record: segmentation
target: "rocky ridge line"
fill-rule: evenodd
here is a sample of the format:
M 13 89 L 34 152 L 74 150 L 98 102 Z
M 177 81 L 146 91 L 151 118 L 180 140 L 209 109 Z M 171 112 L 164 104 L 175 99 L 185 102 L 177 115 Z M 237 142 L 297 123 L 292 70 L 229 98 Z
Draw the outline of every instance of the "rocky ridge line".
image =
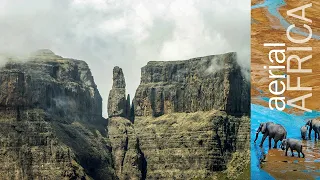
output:
M 248 176 L 250 160 L 241 161 L 238 157 L 248 157 L 249 149 L 249 137 L 250 121 L 247 116 L 250 112 L 249 105 L 250 101 L 249 92 L 249 85 L 241 72 L 241 67 L 237 64 L 235 52 L 220 55 L 201 57 L 183 61 L 149 62 L 141 71 L 141 82 L 133 99 L 131 115 L 135 120 L 130 122 L 125 116 L 120 114 L 116 117 L 109 118 L 109 133 L 113 149 L 115 149 L 114 155 L 117 166 L 116 170 L 120 179 L 125 179 L 128 175 L 125 169 L 127 162 L 127 153 L 131 151 L 138 152 L 134 156 L 130 155 L 131 159 L 136 159 L 132 165 L 136 169 L 130 171 L 138 173 L 131 174 L 130 178 L 139 179 L 162 179 L 219 178 L 223 171 L 227 171 L 228 177 Z M 112 98 L 117 101 L 110 103 L 118 105 L 125 96 L 125 89 L 120 89 L 121 98 Z M 116 71 L 121 73 L 121 77 L 115 72 L 114 76 L 120 77 L 119 81 L 124 83 L 122 70 L 115 66 Z M 238 164 L 242 172 L 234 173 L 234 164 Z M 123 106 L 122 112 L 126 112 L 127 107 Z M 111 98 L 116 92 L 109 95 L 109 101 Z M 233 166 L 228 166 L 229 162 L 233 162 Z M 114 77 L 114 82 L 119 82 Z
M 105 128 L 108 121 L 102 117 L 102 99 L 95 84 L 88 65 L 83 61 L 65 58 L 55 55 L 51 50 L 42 50 L 33 54 L 26 61 L 10 61 L 4 67 L 0 67 L 0 139 L 1 143 L 0 150 L 0 161 L 2 165 L 0 169 L 0 179 L 41 179 L 45 178 L 54 179 L 116 179 L 110 143 Z

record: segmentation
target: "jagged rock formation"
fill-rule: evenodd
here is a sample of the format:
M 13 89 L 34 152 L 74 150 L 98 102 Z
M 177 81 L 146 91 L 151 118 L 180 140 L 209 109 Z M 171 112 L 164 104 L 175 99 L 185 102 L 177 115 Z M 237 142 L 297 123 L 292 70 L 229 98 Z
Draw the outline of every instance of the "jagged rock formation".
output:
M 42 50 L 32 54 L 28 61 L 20 62 L 13 61 L 0 68 L 0 163 L 0 179 L 104 179 L 197 179 L 230 177 L 243 179 L 245 173 L 249 166 L 249 132 L 250 122 L 248 117 L 249 111 L 249 86 L 242 74 L 234 53 L 192 59 L 184 61 L 166 62 L 151 62 L 142 68 L 141 83 L 131 104 L 130 96 L 126 96 L 124 75 L 120 67 L 115 67 L 113 71 L 113 86 L 108 99 L 108 119 L 102 118 L 102 99 L 95 84 L 89 68 L 85 62 L 61 57 L 48 50 Z
M 56 55 L 51 50 L 42 50 L 35 53 L 25 62 L 10 62 L 0 69 L 0 143 L 0 161 L 2 165 L 0 169 L 0 179 L 91 179 L 116 179 L 110 145 L 105 128 L 107 121 L 102 116 L 102 100 L 94 82 L 89 67 L 85 62 L 71 59 L 66 59 Z
M 152 115 L 156 117 L 167 113 L 180 112 L 186 112 L 207 111 L 213 109 L 225 111 L 229 114 L 241 115 L 249 113 L 250 102 L 249 91 L 249 83 L 247 83 L 236 60 L 236 53 L 225 54 L 192 59 L 184 61 L 161 62 L 159 61 L 149 62 L 146 66 L 142 68 L 141 82 L 136 92 L 134 103 L 136 116 L 148 116 Z
M 108 111 L 109 115 L 108 124 L 108 133 L 111 143 L 112 149 L 112 153 L 114 158 L 116 174 L 121 179 L 133 179 L 131 180 L 145 179 L 145 169 L 143 165 L 145 160 L 143 155 L 140 149 L 138 139 L 137 139 L 133 125 L 131 122 L 131 117 L 130 113 L 131 109 L 130 104 L 130 94 L 125 98 L 126 93 L 125 86 L 125 81 L 123 73 L 121 68 L 115 67 L 113 70 L 113 85 L 112 89 L 109 94 Z
M 116 116 L 124 117 L 128 118 L 128 109 L 127 111 L 128 102 L 126 98 L 126 88 L 125 90 L 126 85 L 122 69 L 116 66 L 113 70 L 113 84 L 112 88 L 109 93 L 108 106 L 108 113 L 109 117 L 118 117 Z M 130 107 L 130 103 L 129 101 L 129 105 Z M 130 96 L 127 97 L 130 98 Z
M 137 180 L 146 178 L 146 171 L 145 173 L 146 168 L 144 155 L 141 151 L 138 138 L 137 137 L 132 123 L 128 119 L 120 117 L 109 118 L 108 130 L 112 148 L 113 158 L 114 156 L 115 168 L 116 172 L 119 179 L 124 179 Z
M 153 179 L 181 179 L 232 178 L 232 179 L 249 177 L 249 137 L 250 121 L 247 116 L 250 110 L 249 84 L 245 79 L 237 62 L 235 53 L 228 53 L 223 55 L 210 56 L 183 61 L 163 62 L 150 62 L 142 70 L 141 83 L 136 92 L 131 109 L 132 124 L 126 119 L 119 117 L 109 119 L 109 134 L 114 153 L 117 174 L 120 179 L 132 178 Z M 132 172 L 129 176 L 122 170 L 131 162 L 126 162 L 126 152 L 134 151 L 132 158 L 135 163 L 131 163 Z M 240 172 L 234 173 L 239 168 Z

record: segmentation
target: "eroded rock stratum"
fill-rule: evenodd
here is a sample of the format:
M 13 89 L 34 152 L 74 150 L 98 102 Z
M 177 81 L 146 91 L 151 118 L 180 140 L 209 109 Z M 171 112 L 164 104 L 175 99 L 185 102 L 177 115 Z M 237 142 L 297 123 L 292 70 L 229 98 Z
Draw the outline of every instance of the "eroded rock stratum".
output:
M 190 59 L 183 61 L 151 62 L 142 68 L 141 82 L 132 101 L 126 93 L 125 72 L 119 67 L 113 68 L 113 85 L 108 98 L 108 119 L 102 118 L 102 99 L 95 84 L 88 65 L 83 61 L 63 58 L 48 50 L 41 50 L 34 54 L 25 62 L 12 61 L 0 68 L 0 154 L 1 168 L 0 179 L 125 179 L 241 179 L 249 177 L 249 133 L 250 121 L 248 117 L 250 110 L 249 84 L 242 74 L 234 53 Z
M 129 179 L 216 179 L 237 179 L 249 178 L 250 155 L 249 150 L 249 137 L 250 121 L 248 117 L 250 110 L 249 84 L 241 72 L 241 67 L 237 64 L 235 52 L 221 55 L 204 57 L 181 61 L 149 62 L 141 71 L 141 82 L 137 90 L 131 106 L 132 111 L 130 115 L 132 123 L 123 116 L 109 118 L 109 134 L 112 147 L 116 150 L 113 154 L 116 165 L 115 169 L 119 177 L 128 177 L 128 164 L 131 164 L 131 172 L 135 172 Z M 119 104 L 125 100 L 118 99 L 114 104 Z M 121 88 L 121 98 L 126 96 Z M 120 67 L 115 67 L 116 73 Z
M 108 121 L 102 117 L 102 100 L 94 82 L 88 65 L 83 61 L 63 58 L 55 55 L 49 50 L 43 50 L 32 55 L 27 62 L 10 62 L 0 69 L 0 147 L 0 161 L 2 165 L 0 169 L 0 179 L 91 179 L 116 179 L 110 143 L 105 128 Z

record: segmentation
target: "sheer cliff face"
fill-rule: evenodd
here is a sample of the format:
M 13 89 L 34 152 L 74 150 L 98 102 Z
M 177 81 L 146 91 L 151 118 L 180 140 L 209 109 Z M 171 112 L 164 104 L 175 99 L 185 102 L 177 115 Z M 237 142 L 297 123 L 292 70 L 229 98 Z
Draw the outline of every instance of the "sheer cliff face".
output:
M 0 69 L 0 138 L 1 142 L 0 149 L 1 168 L 0 179 L 41 179 L 45 178 L 54 179 L 84 178 L 111 179 L 115 176 L 110 144 L 107 138 L 105 129 L 106 120 L 102 118 L 102 100 L 94 82 L 90 70 L 85 62 L 71 59 L 65 59 L 52 53 L 49 49 L 36 52 L 27 62 L 10 62 Z
M 113 86 L 108 97 L 108 119 L 102 118 L 102 100 L 87 64 L 82 61 L 63 58 L 48 50 L 40 50 L 25 62 L 10 62 L 0 69 L 0 163 L 0 179 L 104 179 L 193 179 L 217 178 L 246 179 L 249 165 L 249 132 L 250 122 L 248 117 L 249 111 L 249 86 L 242 75 L 233 53 L 192 59 L 184 61 L 164 62 L 151 62 L 142 68 L 141 83 L 137 90 L 132 103 L 126 93 L 124 72 L 118 67 L 113 68 Z
M 85 114 L 101 116 L 102 110 L 102 100 L 94 82 L 90 70 L 85 62 L 71 59 L 65 59 L 52 53 L 39 51 L 38 53 L 31 57 L 27 63 L 19 63 L 15 62 L 7 63 L 4 68 L 1 69 L 1 74 L 0 78 L 1 82 L 0 106 L 15 107 L 19 106 L 31 108 L 36 107 L 42 108 L 48 110 L 53 110 L 52 114 L 57 114 L 66 116 L 74 111 L 78 111 L 80 116 Z
M 150 62 L 142 69 L 141 83 L 137 90 L 132 104 L 130 116 L 133 124 L 122 115 L 110 118 L 108 127 L 116 165 L 115 169 L 119 178 L 128 177 L 128 171 L 123 170 L 131 163 L 135 173 L 130 175 L 130 179 L 191 179 L 220 178 L 227 177 L 232 179 L 249 177 L 249 137 L 250 121 L 248 117 L 250 109 L 249 85 L 246 81 L 237 62 L 235 52 L 227 54 L 197 58 L 184 61 L 160 62 Z M 121 98 L 116 99 L 112 104 L 121 104 L 125 96 L 125 90 L 121 89 Z M 119 71 L 119 67 L 115 67 L 114 73 Z M 135 161 L 127 162 L 128 158 Z M 112 92 L 117 91 L 113 86 Z M 129 158 L 127 152 L 131 152 Z
M 137 90 L 134 101 L 135 116 L 160 116 L 164 114 L 176 112 L 187 112 L 206 111 L 214 109 L 225 111 L 229 114 L 240 115 L 249 114 L 249 105 L 250 101 L 249 92 L 249 86 L 242 74 L 240 67 L 237 63 L 235 53 L 229 53 L 227 54 L 197 58 L 184 61 L 162 62 L 149 62 L 146 66 L 142 68 L 141 79 L 141 83 Z

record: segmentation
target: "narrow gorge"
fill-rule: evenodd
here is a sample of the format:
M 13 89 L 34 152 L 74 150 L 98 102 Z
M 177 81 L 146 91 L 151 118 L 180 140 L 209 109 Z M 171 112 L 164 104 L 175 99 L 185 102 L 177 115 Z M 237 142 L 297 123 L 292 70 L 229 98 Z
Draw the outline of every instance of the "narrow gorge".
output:
M 113 67 L 113 83 L 108 99 L 103 100 L 107 103 L 108 118 L 102 117 L 102 99 L 87 64 L 83 61 L 65 58 L 55 55 L 51 50 L 40 50 L 23 62 L 11 60 L 0 68 L 0 154 L 1 168 L 0 179 L 100 179 L 104 180 L 113 179 L 127 180 L 134 179 L 242 179 L 250 176 L 250 147 L 249 143 L 250 119 L 250 84 L 245 78 L 236 58 L 236 53 L 229 53 L 196 58 L 180 61 L 151 61 L 141 69 L 141 81 L 132 100 L 126 92 L 125 72 L 119 67 Z

